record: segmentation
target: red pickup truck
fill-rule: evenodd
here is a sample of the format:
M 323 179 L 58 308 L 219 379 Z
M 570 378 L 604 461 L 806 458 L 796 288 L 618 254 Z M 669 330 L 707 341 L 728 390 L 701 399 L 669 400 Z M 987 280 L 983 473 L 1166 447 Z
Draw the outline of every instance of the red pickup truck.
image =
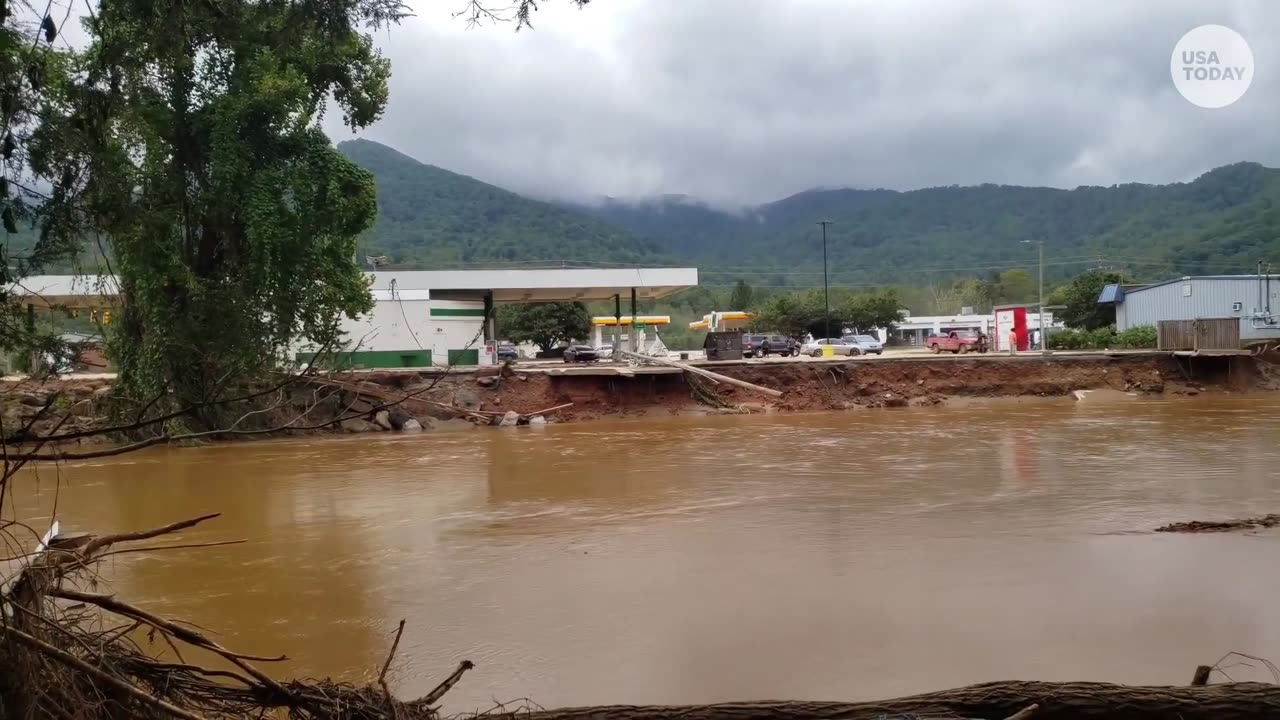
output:
M 966 353 L 971 351 L 983 353 L 988 351 L 988 340 L 986 336 L 976 331 L 970 330 L 963 330 L 959 331 L 952 331 L 944 335 L 931 335 L 926 342 L 928 349 L 936 354 L 945 351 L 960 354 Z

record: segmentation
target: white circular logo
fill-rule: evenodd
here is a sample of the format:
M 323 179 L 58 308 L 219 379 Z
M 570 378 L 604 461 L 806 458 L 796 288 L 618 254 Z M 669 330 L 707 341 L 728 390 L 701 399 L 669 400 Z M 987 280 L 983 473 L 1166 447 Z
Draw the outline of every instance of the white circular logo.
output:
M 1220 108 L 1234 103 L 1244 95 L 1253 80 L 1254 58 L 1248 43 L 1238 32 L 1221 25 L 1202 25 L 1186 33 L 1175 46 L 1170 61 L 1170 70 L 1174 84 L 1182 96 L 1193 104 L 1205 108 Z

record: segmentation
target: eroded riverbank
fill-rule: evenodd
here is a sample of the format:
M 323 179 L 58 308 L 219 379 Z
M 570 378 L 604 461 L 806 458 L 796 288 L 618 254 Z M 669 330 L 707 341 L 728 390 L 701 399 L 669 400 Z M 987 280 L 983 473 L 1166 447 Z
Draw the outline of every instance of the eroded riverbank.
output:
M 885 357 L 822 362 L 792 360 L 707 364 L 714 372 L 782 392 L 777 398 L 725 383 L 696 379 L 668 367 L 657 372 L 629 371 L 624 368 L 569 368 L 553 365 L 525 365 L 454 372 L 370 371 L 345 374 L 323 389 L 302 381 L 291 390 L 292 399 L 276 408 L 270 417 L 284 428 L 280 434 L 342 433 L 402 430 L 410 419 L 423 429 L 467 428 L 479 424 L 500 424 L 505 415 L 510 424 L 585 421 L 616 417 L 783 413 L 944 404 L 957 399 L 1066 396 L 1080 390 L 1106 390 L 1139 395 L 1192 396 L 1200 394 L 1257 392 L 1275 387 L 1263 360 L 1250 357 L 1180 358 L 1160 353 L 954 358 Z M 6 433 L 34 419 L 56 393 L 57 397 L 33 425 L 33 434 L 45 432 L 61 420 L 63 433 L 99 426 L 111 410 L 110 380 L 66 378 L 35 387 L 9 383 L 3 398 Z

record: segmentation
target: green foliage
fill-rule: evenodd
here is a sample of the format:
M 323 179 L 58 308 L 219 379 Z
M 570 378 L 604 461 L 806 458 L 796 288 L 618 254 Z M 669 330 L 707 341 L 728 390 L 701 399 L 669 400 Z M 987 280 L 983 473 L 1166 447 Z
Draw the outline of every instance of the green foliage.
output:
M 1115 307 L 1098 304 L 1097 300 L 1104 286 L 1110 284 L 1130 282 L 1125 276 L 1115 272 L 1095 270 L 1086 272 L 1074 278 L 1067 284 L 1055 290 L 1046 302 L 1050 304 L 1066 306 L 1057 315 L 1068 327 L 1089 330 L 1100 329 L 1115 323 Z
M 456 267 L 465 264 L 563 260 L 631 264 L 653 264 L 665 261 L 654 242 L 606 222 L 550 204 L 531 200 L 482 182 L 413 160 L 386 146 L 365 139 L 342 142 L 337 149 L 376 178 L 380 213 L 372 231 L 361 243 L 362 255 L 385 256 L 395 265 L 433 268 Z
M 404 12 L 395 0 L 271 3 L 236 0 L 166 6 L 160 14 L 153 3 L 127 0 L 102 4 L 86 27 L 90 39 L 60 115 L 47 117 L 32 139 L 33 165 L 47 172 L 69 163 L 84 179 L 83 206 L 110 242 L 123 303 L 109 341 L 125 392 L 140 398 L 167 393 L 170 402 L 184 405 L 211 400 L 226 384 L 267 372 L 301 336 L 320 341 L 332 337 L 340 317 L 370 310 L 367 280 L 354 263 L 357 237 L 371 226 L 377 211 L 373 178 L 334 149 L 318 126 L 329 102 L 335 102 L 351 129 L 365 127 L 380 116 L 387 99 L 389 67 L 363 28 L 397 20 Z
M 758 329 L 771 330 L 797 338 L 811 333 L 814 337 L 823 337 L 828 327 L 828 317 L 825 310 L 825 300 L 821 289 L 801 292 L 779 294 L 770 298 L 760 309 L 753 324 Z M 890 289 L 876 292 L 852 293 L 837 291 L 832 293 L 829 326 L 832 335 L 838 336 L 845 330 L 868 331 L 875 328 L 890 328 L 902 320 L 901 305 L 895 290 Z
M 555 302 L 516 304 L 503 306 L 498 313 L 499 335 L 516 343 L 531 342 L 546 351 L 571 340 L 588 338 L 590 332 L 590 314 L 582 302 Z
M 729 309 L 737 311 L 748 311 L 754 307 L 756 297 L 753 288 L 744 280 L 739 279 L 735 285 L 729 297 Z
M 4 78 L 0 158 L 0 213 L 3 217 L 3 242 L 0 246 L 0 353 L 10 354 L 10 365 L 25 371 L 42 371 L 42 366 L 31 367 L 32 357 L 64 356 L 68 349 L 52 329 L 37 321 L 27 306 L 28 298 L 16 291 L 27 276 L 72 268 L 83 245 L 82 220 L 78 205 L 80 186 L 76 167 L 65 163 L 46 163 L 43 150 L 30 142 L 31 134 L 45 116 L 56 116 L 65 108 L 73 55 L 54 46 L 39 28 L 40 17 L 29 6 L 10 2 L 0 20 L 0 77 Z
M 1112 325 L 1089 330 L 1068 328 L 1055 330 L 1048 335 L 1048 346 L 1053 349 L 1069 350 L 1134 349 L 1148 349 L 1155 348 L 1157 343 L 1156 330 L 1153 326 L 1142 326 L 1131 328 L 1118 334 Z
M 1157 347 L 1157 331 L 1155 326 L 1137 326 L 1118 333 L 1115 341 L 1118 347 L 1136 349 L 1153 349 Z
M 1022 240 L 1045 241 L 1046 283 L 1063 279 L 1077 272 L 1090 258 L 1105 257 L 1147 280 L 1172 275 L 1250 271 L 1258 259 L 1280 260 L 1280 171 L 1252 163 L 1237 163 L 1208 172 L 1191 183 L 1081 187 L 1071 190 L 993 185 L 940 187 L 903 192 L 884 190 L 819 190 L 806 192 L 741 212 L 725 212 L 681 198 L 663 198 L 639 204 L 616 201 L 578 208 L 654 239 L 663 251 L 708 265 L 732 256 L 734 264 L 758 268 L 757 277 L 770 278 L 774 269 L 785 273 L 783 283 L 801 287 L 821 285 L 822 242 L 816 219 L 832 219 L 827 233 L 831 285 L 852 286 L 867 282 L 919 285 L 940 283 L 969 274 L 966 268 L 1019 265 L 1032 278 L 1038 269 L 1037 249 Z M 1002 302 L 1030 302 L 1036 294 L 1022 276 L 998 291 Z M 985 306 L 992 298 L 972 297 L 965 304 Z

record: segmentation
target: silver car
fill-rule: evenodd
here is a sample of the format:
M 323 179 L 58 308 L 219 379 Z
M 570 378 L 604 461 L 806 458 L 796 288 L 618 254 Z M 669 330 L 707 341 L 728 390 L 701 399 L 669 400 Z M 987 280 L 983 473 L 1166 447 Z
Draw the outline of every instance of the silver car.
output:
M 832 346 L 834 355 L 842 355 L 849 356 L 862 354 L 860 348 L 856 345 L 850 343 L 841 338 L 827 338 L 823 339 L 816 339 L 810 342 L 804 344 L 801 348 L 801 353 L 807 355 L 817 358 L 823 356 L 823 346 L 828 345 Z
M 883 352 L 883 345 L 877 338 L 867 335 L 857 334 L 859 335 L 847 335 L 842 338 L 845 342 L 854 345 L 858 348 L 859 352 L 853 354 L 868 354 L 881 355 Z

